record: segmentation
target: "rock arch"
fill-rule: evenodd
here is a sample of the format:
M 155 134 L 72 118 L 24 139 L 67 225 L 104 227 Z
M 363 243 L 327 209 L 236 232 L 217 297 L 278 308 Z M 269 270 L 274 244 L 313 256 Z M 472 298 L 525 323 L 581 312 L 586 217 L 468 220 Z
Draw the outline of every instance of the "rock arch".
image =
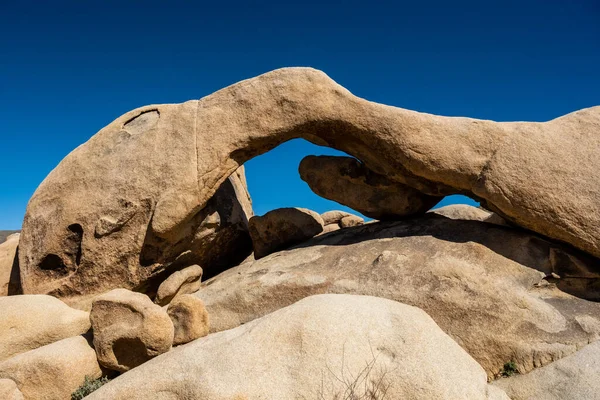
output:
M 118 118 L 65 158 L 38 188 L 28 205 L 20 247 L 21 276 L 25 293 L 61 292 L 62 288 L 90 287 L 93 282 L 122 280 L 133 286 L 132 277 L 139 268 L 162 268 L 157 266 L 140 267 L 139 256 L 149 229 L 158 241 L 172 241 L 181 236 L 229 176 L 246 161 L 296 137 L 343 151 L 361 160 L 370 170 L 430 195 L 440 196 L 459 193 L 469 195 L 511 221 L 548 237 L 569 243 L 595 256 L 600 256 L 600 123 L 600 107 L 585 109 L 545 123 L 523 122 L 503 123 L 465 118 L 436 116 L 370 102 L 353 95 L 322 72 L 308 68 L 285 68 L 240 82 L 201 99 L 180 104 L 155 105 L 136 109 Z M 48 254 L 56 254 L 73 272 L 52 282 L 31 278 L 38 274 L 40 261 Z M 82 230 L 81 265 L 71 267 L 62 247 L 66 227 L 78 223 Z

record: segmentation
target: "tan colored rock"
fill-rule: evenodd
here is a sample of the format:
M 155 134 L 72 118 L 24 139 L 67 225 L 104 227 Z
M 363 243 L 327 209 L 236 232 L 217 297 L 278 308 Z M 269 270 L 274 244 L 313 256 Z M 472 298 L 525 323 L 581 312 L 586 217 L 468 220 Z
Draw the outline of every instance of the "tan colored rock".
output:
M 510 226 L 503 218 L 494 213 L 481 208 L 463 204 L 454 204 L 442 207 L 431 210 L 430 213 L 440 215 L 450 219 L 465 220 L 469 220 L 485 222 L 503 226 Z
M 22 394 L 18 388 L 15 382 L 10 379 L 0 379 L 0 399 L 9 400 L 25 400 Z
M 443 197 L 435 196 L 429 196 L 407 185 L 393 181 L 384 176 L 371 171 L 363 164 L 354 158 L 334 156 L 307 156 L 301 162 L 299 168 L 300 176 L 311 188 L 318 195 L 345 205 L 369 217 L 381 220 L 394 219 L 424 213 L 440 201 Z
M 498 380 L 493 383 L 507 392 L 513 400 L 560 400 L 569 399 L 596 400 L 600 399 L 600 340 L 584 347 L 575 353 L 524 375 L 516 375 Z
M 327 233 L 335 231 L 340 229 L 340 227 L 337 223 L 333 223 L 331 224 L 325 225 L 322 232 L 317 235 L 317 236 L 326 234 Z
M 159 306 L 153 303 L 146 295 L 129 291 L 125 289 L 115 289 L 94 299 L 90 316 L 94 337 L 94 345 L 100 364 L 109 369 L 123 372 L 138 366 L 156 356 L 170 350 L 173 342 L 174 328 L 168 314 Z
M 99 148 L 78 148 L 64 163 L 76 172 L 52 172 L 31 200 L 36 211 L 28 214 L 25 233 L 21 237 L 24 254 L 20 269 L 24 292 L 51 294 L 76 307 L 89 310 L 94 296 L 118 287 L 133 289 L 153 296 L 165 276 L 187 266 L 195 264 L 203 265 L 208 275 L 212 276 L 231 266 L 239 264 L 253 249 L 247 230 L 248 219 L 252 216 L 252 206 L 246 186 L 243 168 L 236 170 L 203 207 L 195 208 L 175 229 L 146 229 L 151 219 L 157 224 L 179 210 L 177 201 L 184 200 L 187 206 L 195 201 L 194 192 L 173 190 L 174 177 L 185 180 L 189 186 L 196 178 L 196 161 L 179 153 L 190 144 L 177 131 L 187 117 L 172 115 L 165 111 L 160 115 L 168 120 L 146 135 L 139 135 L 128 124 L 116 134 L 94 142 Z M 50 182 L 60 182 L 61 190 L 44 193 Z M 96 150 L 111 158 L 103 167 Z M 88 186 L 98 188 L 97 192 L 81 192 L 77 187 Z M 165 139 L 169 144 L 159 145 L 165 152 L 157 152 L 155 144 Z M 133 159 L 143 157 L 144 166 L 137 168 Z M 49 223 L 42 230 L 36 221 Z M 150 118 L 152 111 L 137 118 Z M 107 145 L 111 150 L 99 150 Z M 195 153 L 194 146 L 186 150 Z M 111 181 L 105 187 L 101 181 Z M 170 198 L 157 201 L 161 196 Z
M 98 378 L 103 374 L 96 359 L 96 353 L 83 336 L 77 336 L 59 341 L 13 357 L 0 363 L 0 378 L 13 379 L 26 400 L 61 400 L 70 399 L 72 394 L 84 381 L 86 376 L 93 378 Z
M 391 299 L 418 307 L 426 311 L 436 323 L 482 365 L 490 377 L 498 373 L 506 362 L 514 360 L 523 373 L 572 353 L 585 344 L 600 338 L 600 276 L 595 259 L 583 254 L 570 253 L 560 246 L 522 231 L 480 222 L 425 217 L 399 222 L 377 222 L 350 229 L 343 229 L 308 241 L 303 246 L 256 261 L 250 260 L 205 282 L 196 296 L 203 300 L 211 317 L 211 330 L 215 332 L 232 328 L 265 315 L 308 296 L 323 293 L 343 293 L 369 295 Z M 587 301 L 574 295 L 590 298 L 596 301 Z
M 320 215 L 323 220 L 325 226 L 329 225 L 330 224 L 338 224 L 341 219 L 347 216 L 352 216 L 353 214 L 344 211 L 336 210 L 332 210 L 324 213 Z
M 0 296 L 6 296 L 10 294 L 19 294 L 20 284 L 18 277 L 18 260 L 17 251 L 19 243 L 19 239 L 20 233 L 9 235 L 5 242 L 0 243 Z
M 155 299 L 155 303 L 161 306 L 168 304 L 175 296 L 183 294 L 193 293 L 199 289 L 203 271 L 201 267 L 197 265 L 193 265 L 176 272 L 171 275 L 160 285 Z
M 42 346 L 70 337 L 82 334 L 88 331 L 90 327 L 89 314 L 85 312 L 73 309 L 54 297 L 43 295 L 15 295 L 17 296 L 0 297 L 0 361 Z
M 358 388 L 362 397 L 371 387 L 379 397 L 387 387 L 386 399 L 490 399 L 502 392 L 487 385 L 484 370 L 450 338 L 421 310 L 388 300 L 365 296 L 325 295 L 311 297 L 243 326 L 198 340 L 149 362 L 144 365 L 117 378 L 90 395 L 89 399 L 195 399 L 199 400 L 272 399 L 284 400 L 321 398 L 333 399 L 347 392 L 343 381 L 366 380 Z
M 203 302 L 198 298 L 189 294 L 184 294 L 176 297 L 168 306 L 167 312 L 174 326 L 174 335 L 173 344 L 178 345 L 187 343 L 207 335 L 210 327 L 209 322 L 209 316 Z
M 0 244 L 4 243 L 10 236 L 20 233 L 20 231 L 16 230 L 0 230 Z
M 350 215 L 342 218 L 339 223 L 340 227 L 343 228 L 351 227 L 360 225 L 364 224 L 364 219 L 354 215 Z
M 254 250 L 254 255 L 257 259 L 277 251 L 285 249 L 305 241 L 322 232 L 324 224 L 320 215 L 310 210 L 302 208 L 279 208 L 268 212 L 262 216 L 255 216 L 250 219 L 249 224 L 249 231 L 252 239 Z
M 176 245 L 183 238 L 191 238 L 207 214 L 209 201 L 230 175 L 246 161 L 298 136 L 317 144 L 333 147 L 358 158 L 369 170 L 433 196 L 463 193 L 482 200 L 482 205 L 518 225 L 572 245 L 600 258 L 600 157 L 600 107 L 584 109 L 547 122 L 504 122 L 437 116 L 374 103 L 355 96 L 321 72 L 310 68 L 285 68 L 246 80 L 197 100 L 179 104 L 153 105 L 136 109 L 116 119 L 65 158 L 42 183 L 29 202 L 24 220 L 19 257 L 24 293 L 41 292 L 73 297 L 77 291 L 103 291 L 118 284 L 134 286 L 147 280 L 147 275 L 177 259 L 193 244 Z M 208 269 L 206 260 L 186 261 L 187 265 L 196 263 Z M 153 268 L 140 268 L 140 255 L 143 263 Z M 103 280 L 98 281 L 98 271 L 103 271 Z M 212 244 L 224 254 L 232 253 Z

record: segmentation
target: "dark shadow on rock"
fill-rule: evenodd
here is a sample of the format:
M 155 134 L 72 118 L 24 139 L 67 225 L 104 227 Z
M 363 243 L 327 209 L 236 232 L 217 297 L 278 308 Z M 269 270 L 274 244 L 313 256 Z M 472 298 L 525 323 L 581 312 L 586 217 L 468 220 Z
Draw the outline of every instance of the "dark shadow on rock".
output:
M 154 296 L 159 285 L 174 272 L 194 264 L 200 265 L 203 269 L 205 280 L 241 263 L 252 251 L 252 244 L 248 231 L 248 222 L 242 206 L 237 198 L 234 186 L 228 178 L 220 187 L 204 208 L 200 210 L 183 225 L 179 229 L 177 234 L 166 239 L 158 236 L 152 231 L 151 224 L 148 225 L 144 242 L 139 258 L 140 265 L 151 271 L 145 281 L 131 290 Z
M 19 264 L 19 248 L 18 245 L 16 250 L 15 255 L 11 269 L 8 288 L 8 295 L 18 295 L 23 294 L 23 292 L 21 284 L 21 280 Z
M 563 243 L 558 243 L 523 228 L 503 226 L 472 220 L 456 220 L 434 214 L 428 214 L 422 217 L 408 218 L 402 221 L 385 221 L 369 223 L 361 226 L 346 228 L 313 238 L 291 248 L 300 248 L 312 246 L 343 246 L 370 240 L 414 236 L 431 236 L 441 240 L 458 243 L 472 242 L 481 244 L 500 255 L 524 266 L 543 272 L 549 283 L 556 284 L 559 289 L 574 296 L 593 301 L 600 301 L 600 260 Z

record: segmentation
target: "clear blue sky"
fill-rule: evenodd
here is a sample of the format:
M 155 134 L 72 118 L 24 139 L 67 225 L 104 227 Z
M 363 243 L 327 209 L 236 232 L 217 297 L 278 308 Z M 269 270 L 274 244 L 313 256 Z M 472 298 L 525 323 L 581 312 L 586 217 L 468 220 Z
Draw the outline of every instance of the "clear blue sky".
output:
M 366 1 L 239 2 L 164 1 L 0 1 L 0 155 L 3 171 L 0 181 L 0 229 L 20 228 L 27 200 L 44 177 L 68 153 L 122 113 L 145 104 L 177 102 L 196 99 L 242 79 L 284 66 L 310 66 L 321 69 L 358 96 L 379 102 L 432 113 L 500 120 L 547 120 L 581 108 L 600 104 L 600 4 L 599 0 L 481 1 L 394 1 L 369 6 Z M 332 152 L 301 141 L 292 141 L 246 164 L 249 186 L 258 215 L 280 206 L 305 206 L 321 212 L 338 206 L 319 198 L 298 178 L 297 165 L 304 155 Z

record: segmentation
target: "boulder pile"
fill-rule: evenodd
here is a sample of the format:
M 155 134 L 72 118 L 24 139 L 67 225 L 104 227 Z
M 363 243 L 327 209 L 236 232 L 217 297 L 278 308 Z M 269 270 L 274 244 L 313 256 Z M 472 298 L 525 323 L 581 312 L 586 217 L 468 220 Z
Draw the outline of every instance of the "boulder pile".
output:
M 138 108 L 118 118 L 69 155 L 45 178 L 28 204 L 22 231 L 0 245 L 0 398 L 33 400 L 104 399 L 362 399 L 458 399 L 519 400 L 600 399 L 598 348 L 600 336 L 600 132 L 600 106 L 581 110 L 547 122 L 498 122 L 424 114 L 359 99 L 319 70 L 287 67 L 244 81 L 195 101 Z M 299 164 L 299 175 L 316 194 L 338 202 L 373 220 L 336 210 L 320 213 L 304 208 L 279 208 L 255 217 L 245 178 L 243 163 L 295 137 L 347 152 L 351 157 L 307 156 Z M 461 193 L 479 201 L 481 207 L 454 205 L 432 209 L 444 196 Z

